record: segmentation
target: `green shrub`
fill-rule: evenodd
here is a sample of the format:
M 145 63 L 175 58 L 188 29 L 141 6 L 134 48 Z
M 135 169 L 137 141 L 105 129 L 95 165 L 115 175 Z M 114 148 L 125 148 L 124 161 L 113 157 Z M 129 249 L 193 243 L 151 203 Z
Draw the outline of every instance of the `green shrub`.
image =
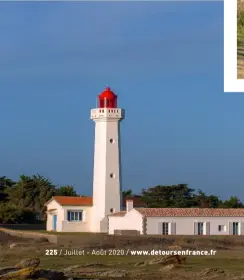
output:
M 32 211 L 29 209 L 23 208 L 23 209 L 12 204 L 6 204 L 8 203 L 4 204 L 0 204 L 0 223 L 5 223 L 3 224 L 10 223 L 32 223 L 36 222 L 36 213 Z
M 242 11 L 238 13 L 237 22 L 237 43 L 239 47 L 243 42 L 244 44 L 244 11 Z

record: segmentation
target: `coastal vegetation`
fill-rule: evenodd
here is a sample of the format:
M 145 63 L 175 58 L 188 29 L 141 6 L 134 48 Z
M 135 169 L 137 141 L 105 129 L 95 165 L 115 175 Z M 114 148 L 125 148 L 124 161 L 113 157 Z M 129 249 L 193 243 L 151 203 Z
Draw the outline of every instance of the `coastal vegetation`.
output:
M 242 0 L 238 0 L 237 18 L 237 29 L 238 39 L 237 37 L 238 41 L 238 45 L 239 47 L 242 43 L 244 34 L 244 1 Z
M 49 179 L 37 174 L 31 176 L 21 175 L 18 180 L 15 181 L 5 176 L 0 177 L 0 223 L 36 223 L 45 221 L 46 213 L 45 203 L 53 196 L 57 195 L 62 196 L 84 196 L 86 195 L 77 193 L 74 187 L 69 185 L 59 186 L 52 183 Z M 159 185 L 146 189 L 142 189 L 139 194 L 134 194 L 131 189 L 123 191 L 123 197 L 134 196 L 140 197 L 141 200 L 147 204 L 147 207 L 199 207 L 222 208 L 243 208 L 244 205 L 238 197 L 232 196 L 228 200 L 223 200 L 214 194 L 208 195 L 201 190 L 196 191 L 195 189 L 189 188 L 187 184 L 178 184 L 169 186 Z

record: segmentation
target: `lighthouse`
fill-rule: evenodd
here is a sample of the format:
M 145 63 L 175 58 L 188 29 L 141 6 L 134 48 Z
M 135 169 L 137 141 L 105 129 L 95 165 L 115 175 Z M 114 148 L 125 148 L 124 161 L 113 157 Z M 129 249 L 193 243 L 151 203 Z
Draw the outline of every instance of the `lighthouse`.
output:
M 108 232 L 108 215 L 120 211 L 121 205 L 121 180 L 120 147 L 120 123 L 124 118 L 124 110 L 117 107 L 118 96 L 107 87 L 98 97 L 98 108 L 91 110 L 91 118 L 95 123 L 95 134 L 94 157 L 93 184 L 92 232 Z

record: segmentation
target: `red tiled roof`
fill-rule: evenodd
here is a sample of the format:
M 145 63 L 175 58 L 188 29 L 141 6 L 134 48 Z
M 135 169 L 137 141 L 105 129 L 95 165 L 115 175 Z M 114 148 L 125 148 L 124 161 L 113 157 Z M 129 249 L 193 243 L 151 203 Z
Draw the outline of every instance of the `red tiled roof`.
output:
M 126 200 L 132 200 L 133 202 L 133 207 L 145 207 L 147 206 L 145 202 L 142 201 L 140 197 L 132 196 L 128 196 L 124 198 L 123 201 L 123 206 L 126 206 Z
M 60 204 L 60 205 L 81 206 L 92 206 L 93 201 L 92 197 L 79 197 L 61 196 L 55 196 L 52 198 Z
M 51 198 L 55 200 L 60 204 L 63 205 L 70 205 L 77 206 L 81 205 L 92 206 L 93 200 L 93 198 L 91 197 L 80 197 L 62 196 L 55 196 Z M 143 202 L 140 197 L 127 197 L 123 199 L 123 205 L 125 208 L 126 204 L 126 200 L 132 200 L 133 202 L 133 207 L 144 207 L 148 206 Z
M 235 208 L 230 209 L 226 208 L 225 209 L 221 208 L 137 208 L 139 209 L 135 209 L 144 216 L 147 217 L 244 217 L 244 208 Z

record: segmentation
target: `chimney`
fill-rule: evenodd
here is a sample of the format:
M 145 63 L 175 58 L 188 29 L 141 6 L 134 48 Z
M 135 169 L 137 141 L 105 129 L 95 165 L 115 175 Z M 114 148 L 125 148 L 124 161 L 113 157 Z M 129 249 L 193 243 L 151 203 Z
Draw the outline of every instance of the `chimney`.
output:
M 133 209 L 133 200 L 132 199 L 128 199 L 127 201 L 126 199 L 126 212 L 128 212 Z

